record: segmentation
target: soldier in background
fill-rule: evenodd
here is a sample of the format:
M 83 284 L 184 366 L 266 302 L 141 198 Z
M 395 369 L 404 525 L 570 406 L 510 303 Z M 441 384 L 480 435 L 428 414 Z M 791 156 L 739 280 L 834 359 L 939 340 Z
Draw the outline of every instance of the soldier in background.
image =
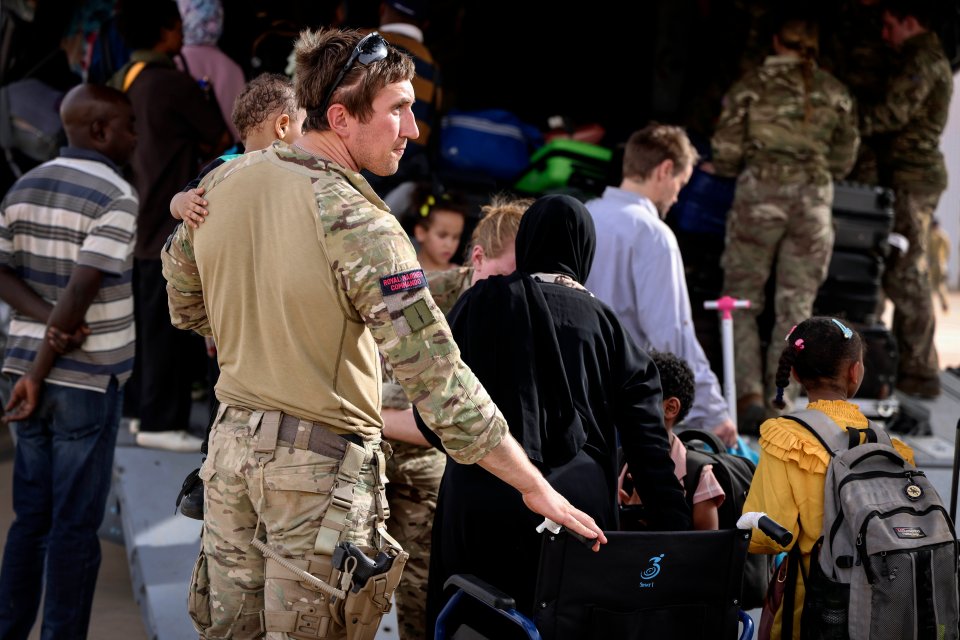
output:
M 765 415 L 764 399 L 771 399 L 780 349 L 779 338 L 787 334 L 792 326 L 810 316 L 815 295 L 827 272 L 834 238 L 831 220 L 832 180 L 844 177 L 853 165 L 859 140 L 852 100 L 846 88 L 830 74 L 818 68 L 814 60 L 818 49 L 818 26 L 806 17 L 785 17 L 773 38 L 774 55 L 767 58 L 762 66 L 742 78 L 728 91 L 713 139 L 713 165 L 706 168 L 724 176 L 738 176 L 734 202 L 727 223 L 726 248 L 721 262 L 725 272 L 724 293 L 754 303 L 735 324 L 736 382 L 740 428 L 753 431 Z M 777 264 L 774 330 L 766 360 L 765 379 L 756 319 L 765 307 L 764 288 L 775 260 Z
M 837 17 L 831 21 L 832 27 L 830 35 L 823 40 L 828 50 L 821 58 L 822 66 L 827 69 L 846 85 L 858 105 L 883 103 L 887 80 L 892 70 L 892 52 L 881 37 L 882 21 L 882 0 L 847 0 L 839 4 Z M 856 163 L 848 178 L 853 181 L 871 185 L 886 184 L 879 172 L 886 156 L 890 135 L 877 133 L 866 137 L 861 131 L 861 142 Z
M 935 327 L 927 260 L 930 221 L 947 182 L 946 166 L 938 145 L 946 123 L 953 84 L 952 72 L 937 35 L 930 30 L 929 6 L 919 0 L 891 0 L 884 4 L 882 36 L 898 54 L 896 72 L 889 78 L 882 103 L 861 106 L 861 131 L 864 136 L 893 133 L 888 156 L 890 186 L 894 191 L 894 231 L 907 238 L 909 245 L 905 252 L 890 252 L 883 279 L 885 293 L 895 305 L 893 329 L 900 351 L 897 387 L 907 393 L 923 397 L 936 397 L 940 392 L 938 356 L 933 342 Z
M 594 520 L 561 497 L 528 460 L 490 396 L 462 361 L 446 321 L 431 296 L 409 240 L 358 170 L 387 175 L 396 171 L 408 140 L 419 135 L 412 110 L 414 62 L 377 35 L 352 31 L 303 31 L 296 45 L 295 94 L 307 114 L 303 137 L 290 147 L 281 144 L 241 157 L 215 170 L 202 182 L 210 215 L 199 230 L 181 224 L 161 253 L 173 324 L 215 337 L 221 374 L 216 390 L 220 405 L 200 475 L 206 487 L 203 544 L 191 581 L 188 610 L 202 638 L 344 638 L 373 638 L 406 556 L 387 532 L 379 354 L 389 361 L 401 386 L 454 460 L 476 463 L 519 490 L 530 509 L 602 544 L 606 539 Z M 377 583 L 330 602 L 329 587 L 341 584 L 331 556 L 340 542 L 351 543 L 370 557 L 379 550 L 394 558 L 381 592 L 371 592 Z

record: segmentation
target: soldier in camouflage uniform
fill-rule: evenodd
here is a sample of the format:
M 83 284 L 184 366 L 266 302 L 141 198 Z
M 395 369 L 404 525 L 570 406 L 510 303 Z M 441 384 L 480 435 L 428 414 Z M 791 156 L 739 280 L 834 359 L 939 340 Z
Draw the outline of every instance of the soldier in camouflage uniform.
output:
M 419 640 L 426 637 L 426 603 L 433 523 L 440 483 L 445 466 L 446 456 L 440 451 L 429 446 L 418 432 L 414 433 L 411 404 L 395 378 L 388 362 L 383 359 L 383 415 L 386 433 L 393 425 L 404 424 L 406 433 L 389 433 L 393 454 L 387 462 L 387 497 L 391 512 L 387 530 L 410 555 L 405 568 L 404 579 L 395 594 L 401 640 Z M 516 268 L 514 244 L 520 218 L 533 200 L 521 200 L 498 196 L 492 204 L 482 207 L 483 217 L 474 230 L 468 254 L 473 265 L 428 273 L 429 289 L 439 309 L 447 315 L 461 295 L 477 278 L 512 273 Z
M 891 251 L 883 278 L 884 290 L 895 306 L 893 329 L 900 351 L 897 387 L 905 392 L 933 398 L 940 393 L 938 356 L 933 342 L 935 328 L 927 261 L 930 220 L 948 180 L 939 141 L 946 123 L 953 84 L 951 69 L 936 34 L 928 30 L 929 22 L 916 2 L 891 2 L 884 5 L 882 34 L 887 43 L 898 52 L 897 71 L 889 78 L 883 103 L 861 106 L 861 129 L 864 135 L 893 133 L 888 156 L 890 185 L 894 190 L 894 231 L 906 237 L 910 244 L 905 253 Z
M 791 327 L 811 314 L 814 298 L 828 268 L 833 242 L 831 211 L 833 192 L 832 180 L 846 175 L 854 161 L 859 139 L 852 100 L 845 87 L 830 74 L 815 67 L 818 27 L 807 19 L 786 19 L 772 40 L 776 55 L 768 57 L 762 66 L 741 79 L 728 92 L 712 142 L 714 170 L 721 175 L 738 177 L 734 201 L 727 223 L 726 248 L 721 261 L 725 271 L 724 293 L 754 303 L 735 323 L 736 382 L 741 422 L 748 429 L 764 417 L 763 403 L 772 397 L 781 339 Z M 765 378 L 756 318 L 764 309 L 764 287 L 776 259 L 775 327 L 767 354 Z
M 215 337 L 221 374 L 216 391 L 221 404 L 211 435 L 210 450 L 201 472 L 206 491 L 202 548 L 190 586 L 190 614 L 202 638 L 353 638 L 372 639 L 405 558 L 385 529 L 380 370 L 377 351 L 390 362 L 397 380 L 454 460 L 478 464 L 518 489 L 531 509 L 601 543 L 606 540 L 594 521 L 556 493 L 530 463 L 482 386 L 462 362 L 445 320 L 430 295 L 408 238 L 358 171 L 365 168 L 386 176 L 396 170 L 407 140 L 418 135 L 413 114 L 412 61 L 374 34 L 366 37 L 355 31 L 304 31 L 296 45 L 298 101 L 308 113 L 304 135 L 294 148 L 281 143 L 221 166 L 202 182 L 211 215 L 199 230 L 181 225 L 163 248 L 162 257 L 173 325 Z M 330 599 L 331 588 L 349 588 L 351 580 L 333 567 L 331 555 L 339 542 L 352 542 L 367 554 L 383 549 L 396 559 L 389 574 L 366 583 L 384 588 Z
M 826 42 L 829 50 L 821 58 L 822 65 L 846 85 L 858 105 L 875 104 L 883 101 L 887 81 L 892 69 L 892 53 L 881 37 L 882 17 L 882 5 L 880 0 L 844 0 L 838 4 L 838 15 L 831 22 L 831 33 Z M 866 137 L 861 130 L 861 142 L 856 163 L 848 177 L 851 181 L 873 185 L 883 184 L 878 171 L 884 162 L 889 144 L 889 134 L 874 134 Z

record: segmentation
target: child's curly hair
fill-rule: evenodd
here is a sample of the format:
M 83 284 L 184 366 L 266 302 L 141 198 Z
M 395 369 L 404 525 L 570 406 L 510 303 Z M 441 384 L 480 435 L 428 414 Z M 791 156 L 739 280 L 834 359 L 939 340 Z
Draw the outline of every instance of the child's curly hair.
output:
M 286 76 L 273 73 L 264 73 L 251 80 L 243 89 L 235 100 L 231 116 L 233 123 L 243 140 L 273 114 L 286 114 L 293 120 L 297 112 L 297 106 L 292 83 Z
M 771 404 L 780 409 L 785 408 L 783 393 L 790 381 L 791 370 L 795 370 L 798 378 L 806 389 L 840 386 L 839 377 L 845 364 L 857 361 L 863 354 L 863 342 L 860 334 L 837 319 L 829 317 L 813 317 L 794 327 L 785 339 L 787 343 L 781 354 L 776 375 L 777 395 Z
M 675 420 L 678 424 L 686 417 L 693 403 L 695 396 L 694 374 L 688 364 L 682 359 L 670 352 L 661 352 L 652 349 L 649 353 L 659 372 L 663 398 L 676 397 L 680 404 L 680 410 Z

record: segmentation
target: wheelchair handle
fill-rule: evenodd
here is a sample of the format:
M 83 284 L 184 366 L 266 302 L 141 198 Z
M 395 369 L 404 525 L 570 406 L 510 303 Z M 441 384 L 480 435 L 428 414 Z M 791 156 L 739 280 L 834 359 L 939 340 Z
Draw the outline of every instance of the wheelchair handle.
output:
M 585 546 L 592 549 L 596 541 L 573 531 L 559 524 L 546 517 L 543 522 L 536 527 L 537 533 L 542 533 L 547 530 L 554 534 L 559 534 L 563 530 L 570 536 Z
M 737 523 L 737 527 L 741 529 L 746 529 L 757 528 L 780 545 L 785 547 L 791 543 L 793 539 L 793 533 L 770 518 L 764 512 L 749 512 L 743 514 Z

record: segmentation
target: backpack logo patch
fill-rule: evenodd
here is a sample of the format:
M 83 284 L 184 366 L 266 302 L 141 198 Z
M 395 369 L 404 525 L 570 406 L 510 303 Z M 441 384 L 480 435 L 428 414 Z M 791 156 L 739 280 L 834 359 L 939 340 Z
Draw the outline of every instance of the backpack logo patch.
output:
M 917 539 L 926 537 L 926 535 L 920 527 L 893 527 L 893 531 L 898 538 L 905 539 Z

